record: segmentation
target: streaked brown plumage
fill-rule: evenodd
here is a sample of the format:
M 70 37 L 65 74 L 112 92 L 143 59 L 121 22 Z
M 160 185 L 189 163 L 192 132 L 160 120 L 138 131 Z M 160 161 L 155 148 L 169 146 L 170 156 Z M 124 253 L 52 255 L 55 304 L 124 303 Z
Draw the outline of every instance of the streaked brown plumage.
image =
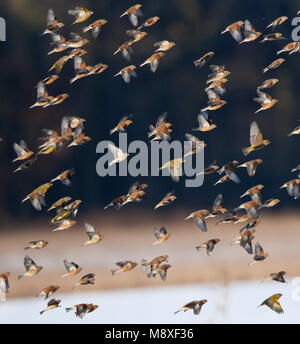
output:
M 195 67 L 201 68 L 202 67 L 211 59 L 214 54 L 214 53 L 215 52 L 211 51 L 207 53 L 203 56 L 197 60 L 195 61 L 194 62 Z
M 95 228 L 91 225 L 87 223 L 85 223 L 85 227 L 87 236 L 88 236 L 88 240 L 85 242 L 83 246 L 89 245 L 90 244 L 94 244 L 98 243 L 103 240 L 104 236 L 102 233 L 102 235 L 97 232 L 96 232 Z
M 160 207 L 168 205 L 174 201 L 177 197 L 174 195 L 174 191 L 170 191 L 172 192 L 167 193 L 159 203 L 155 205 L 154 209 L 156 210 L 157 209 Z
M 298 199 L 300 196 L 300 188 L 299 190 L 300 179 L 293 179 L 283 184 L 279 189 L 286 188 L 289 195 L 295 199 Z
M 133 121 L 129 118 L 132 118 L 133 115 L 125 115 L 127 116 L 123 116 L 117 125 L 117 126 L 110 130 L 110 134 L 112 134 L 117 131 L 120 132 L 126 132 L 126 130 L 131 123 L 132 125 Z
M 68 186 L 71 186 L 72 184 L 71 179 L 72 175 L 76 174 L 74 169 L 68 169 L 59 174 L 59 175 L 50 181 L 53 183 L 53 182 L 58 180 L 61 181 L 64 185 Z
M 116 273 L 129 271 L 133 269 L 138 265 L 136 264 L 138 263 L 127 260 L 129 261 L 121 261 L 116 263 L 116 265 L 119 267 L 115 269 L 111 269 L 112 275 L 115 275 Z
M 65 267 L 67 271 L 68 272 L 60 277 L 64 277 L 71 276 L 78 274 L 82 269 L 79 265 L 73 262 L 70 262 L 66 260 L 63 261 Z
M 257 242 L 255 245 L 255 253 L 253 257 L 253 262 L 249 263 L 248 265 L 250 266 L 258 262 L 260 262 L 267 258 L 270 255 L 267 253 L 265 253 L 261 245 Z
M 113 76 L 115 77 L 119 75 L 121 75 L 125 83 L 130 83 L 132 75 L 133 77 L 137 77 L 136 70 L 135 72 L 136 66 L 134 65 L 130 65 L 122 69 L 116 74 Z
M 24 264 L 26 271 L 26 272 L 18 276 L 18 279 L 20 279 L 26 276 L 29 277 L 31 277 L 39 273 L 43 268 L 42 266 L 38 266 L 27 254 L 24 259 Z
M 38 240 L 36 241 L 30 241 L 30 246 L 28 246 L 24 248 L 25 250 L 33 248 L 31 249 L 41 249 L 48 245 L 48 241 L 44 240 Z
M 81 319 L 86 315 L 84 314 L 90 313 L 97 309 L 100 306 L 93 304 L 78 304 L 66 309 L 66 312 L 68 312 L 72 310 L 75 310 L 75 315 Z
M 263 69 L 263 73 L 265 73 L 269 70 L 271 69 L 275 69 L 279 67 L 284 61 L 285 63 L 285 59 L 281 58 L 278 58 L 280 59 L 277 59 L 270 64 L 265 68 Z
M 44 288 L 35 296 L 37 297 L 41 296 L 45 296 L 45 300 L 55 292 L 61 288 L 59 286 L 51 285 L 49 286 Z
M 220 239 L 216 238 L 218 239 L 211 239 L 207 241 L 204 242 L 195 248 L 197 249 L 195 250 L 200 251 L 201 249 L 202 248 L 206 248 L 207 255 L 210 256 L 211 252 L 213 251 L 216 244 L 220 242 Z
M 256 172 L 257 166 L 262 163 L 263 163 L 263 160 L 261 159 L 255 159 L 246 162 L 236 167 L 243 167 L 247 168 L 247 172 L 249 176 L 254 176 Z
M 94 285 L 95 283 L 95 275 L 94 273 L 91 273 L 87 274 L 82 277 L 81 278 L 77 283 L 73 285 L 72 289 L 74 289 L 79 286 L 82 285 L 90 285 L 88 284 Z
M 168 255 L 163 255 L 153 258 L 152 260 L 148 261 L 144 259 L 142 259 L 141 263 L 142 267 L 142 271 L 145 272 L 150 268 L 150 273 L 152 274 L 153 272 L 161 263 L 166 262 L 169 257 Z
M 207 230 L 205 219 L 208 217 L 209 213 L 209 211 L 205 209 L 203 210 L 199 210 L 192 213 L 187 217 L 186 216 L 185 220 L 192 218 L 197 226 L 202 230 L 200 231 L 206 232 Z
M 13 145 L 14 151 L 16 152 L 17 156 L 12 162 L 20 161 L 21 160 L 25 160 L 32 156 L 34 154 L 33 151 L 31 151 L 27 145 L 24 140 L 21 140 L 18 145 L 16 142 Z
M 103 26 L 104 25 L 108 22 L 107 21 L 106 19 L 100 19 L 83 28 L 82 31 L 85 33 L 91 30 L 92 31 L 92 35 L 95 40 L 98 36 Z
M 171 234 L 167 232 L 166 228 L 164 227 L 160 227 L 162 228 L 156 229 L 155 228 L 154 233 L 156 240 L 152 245 L 156 245 L 161 243 L 165 241 L 169 238 Z
M 123 13 L 120 17 L 120 18 L 126 15 L 128 15 L 129 19 L 133 26 L 138 26 L 138 15 L 139 17 L 143 16 L 143 15 L 140 9 L 142 6 L 141 4 L 137 4 L 132 6 Z
M 142 67 L 147 64 L 151 65 L 150 66 L 150 70 L 153 72 L 156 72 L 157 69 L 159 64 L 160 59 L 165 55 L 165 53 L 160 51 L 152 55 L 141 64 L 140 63 L 140 67 Z
M 192 301 L 188 303 L 183 306 L 178 310 L 175 312 L 173 313 L 175 314 L 181 311 L 187 312 L 185 311 L 192 309 L 194 314 L 197 315 L 199 314 L 202 308 L 202 306 L 208 301 L 205 299 L 198 301 Z
M 228 32 L 231 34 L 232 38 L 234 38 L 237 42 L 241 42 L 242 40 L 241 28 L 243 27 L 244 23 L 244 21 L 237 21 L 226 27 L 225 30 L 222 31 L 221 34 Z
M 45 312 L 49 310 L 51 310 L 55 308 L 60 307 L 59 305 L 61 302 L 61 300 L 57 299 L 51 299 L 48 303 L 46 308 L 40 312 L 41 315 Z

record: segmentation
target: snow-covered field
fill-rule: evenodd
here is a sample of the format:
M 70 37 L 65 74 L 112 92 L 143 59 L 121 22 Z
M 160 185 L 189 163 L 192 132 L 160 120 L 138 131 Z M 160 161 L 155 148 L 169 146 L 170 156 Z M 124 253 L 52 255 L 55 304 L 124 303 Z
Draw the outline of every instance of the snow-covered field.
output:
M 62 300 L 62 307 L 57 309 L 48 311 L 42 315 L 38 313 L 46 306 L 46 301 L 40 298 L 8 299 L 6 303 L 0 303 L 0 323 L 96 323 L 100 324 L 119 323 L 127 324 L 152 323 L 263 323 L 300 323 L 300 300 L 298 300 L 300 294 L 297 286 L 291 278 L 286 284 L 271 281 L 263 282 L 235 282 L 227 285 L 209 284 L 180 285 L 176 286 L 157 287 L 134 289 L 124 289 L 91 293 L 84 291 L 67 294 L 58 294 L 54 297 Z M 65 308 L 80 303 L 94 303 L 100 306 L 97 310 L 81 319 L 75 317 L 74 312 L 66 313 Z M 283 293 L 280 302 L 284 310 L 284 314 L 277 314 L 265 306 L 256 308 L 264 299 L 276 293 Z M 203 307 L 199 316 L 195 316 L 191 311 L 174 314 L 185 302 L 205 298 L 209 301 Z

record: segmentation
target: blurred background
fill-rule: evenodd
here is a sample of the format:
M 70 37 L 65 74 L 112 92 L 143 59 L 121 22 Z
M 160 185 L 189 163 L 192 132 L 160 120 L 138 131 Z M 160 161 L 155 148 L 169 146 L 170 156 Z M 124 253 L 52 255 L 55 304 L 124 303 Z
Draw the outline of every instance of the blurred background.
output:
M 285 181 L 295 178 L 289 171 L 299 163 L 297 137 L 288 138 L 287 134 L 298 125 L 299 91 L 299 54 L 281 54 L 287 61 L 279 68 L 262 75 L 262 69 L 276 59 L 276 51 L 291 41 L 292 19 L 300 8 L 298 1 L 273 0 L 244 2 L 236 0 L 221 1 L 177 0 L 140 1 L 144 16 L 138 23 L 157 15 L 161 20 L 146 30 L 149 35 L 133 46 L 134 52 L 132 63 L 138 66 L 154 52 L 154 43 L 165 39 L 177 43 L 160 62 L 157 72 L 153 74 L 147 67 L 137 68 L 138 77 L 127 84 L 112 76 L 129 63 L 119 54 L 113 56 L 113 52 L 128 39 L 124 31 L 133 28 L 127 17 L 120 18 L 121 13 L 136 3 L 128 0 L 97 2 L 90 0 L 64 2 L 57 0 L 1 0 L 0 16 L 6 19 L 8 41 L 0 43 L 0 102 L 1 106 L 0 135 L 4 140 L 0 144 L 0 178 L 1 270 L 17 274 L 23 271 L 24 248 L 30 240 L 45 239 L 50 245 L 41 251 L 33 251 L 28 254 L 45 267 L 40 275 L 28 280 L 13 281 L 10 296 L 30 296 L 57 279 L 64 273 L 63 259 L 73 259 L 85 267 L 85 272 L 90 269 L 99 274 L 99 282 L 90 289 L 107 289 L 162 284 L 159 278 L 149 280 L 141 273 L 139 265 L 135 270 L 112 279 L 110 270 L 118 260 L 131 259 L 139 263 L 142 258 L 149 259 L 161 254 L 169 254 L 172 266 L 165 286 L 169 284 L 208 282 L 264 278 L 273 270 L 286 269 L 292 276 L 297 276 L 299 253 L 297 241 L 299 237 L 299 218 L 296 201 L 279 188 Z M 171 138 L 184 141 L 184 135 L 197 125 L 197 115 L 207 102 L 205 83 L 210 72 L 209 64 L 225 65 L 231 73 L 224 98 L 228 104 L 211 114 L 218 128 L 209 133 L 195 133 L 208 145 L 205 149 L 205 166 L 216 160 L 219 166 L 231 160 L 245 161 L 257 158 L 264 159 L 253 178 L 248 176 L 245 169 L 238 169 L 242 184 L 226 183 L 213 186 L 219 177 L 216 173 L 205 177 L 204 185 L 199 188 L 185 188 L 184 177 L 177 185 L 168 177 L 99 177 L 96 173 L 96 163 L 100 156 L 96 151 L 96 144 L 102 140 L 112 139 L 118 146 L 118 135 L 110 136 L 109 132 L 124 114 L 134 114 L 133 123 L 128 129 L 128 140 L 147 140 L 148 125 L 155 123 L 158 116 L 164 111 L 168 111 L 168 121 L 173 124 Z M 263 263 L 248 269 L 247 263 L 252 259 L 239 247 L 230 248 L 230 241 L 238 234 L 239 225 L 227 225 L 215 226 L 215 220 L 208 220 L 208 233 L 203 233 L 191 222 L 183 220 L 190 212 L 204 208 L 209 210 L 217 193 L 223 193 L 224 207 L 231 209 L 240 204 L 240 194 L 255 184 L 264 184 L 263 199 L 279 198 L 282 202 L 272 210 L 264 211 L 257 237 L 270 254 L 270 258 Z M 62 104 L 44 109 L 28 109 L 36 100 L 36 83 L 48 76 L 48 70 L 62 54 L 48 55 L 51 35 L 39 36 L 46 26 L 47 10 L 53 9 L 58 18 L 66 26 L 58 32 L 68 39 L 71 32 L 83 33 L 81 28 L 100 18 L 109 20 L 95 41 L 88 32 L 89 44 L 84 47 L 89 53 L 82 58 L 91 66 L 101 62 L 110 66 L 103 74 L 83 79 L 71 85 L 69 81 L 74 75 L 73 62 L 65 65 L 58 80 L 47 88 L 50 95 L 67 93 L 71 96 Z M 43 128 L 60 130 L 61 118 L 66 115 L 77 115 L 86 119 L 85 132 L 94 140 L 80 147 L 64 148 L 52 154 L 41 156 L 30 169 L 13 174 L 15 167 L 11 162 L 15 156 L 12 144 L 23 139 L 36 153 Z M 77 224 L 69 232 L 53 233 L 49 222 L 52 216 L 45 211 L 37 213 L 28 202 L 21 204 L 21 200 L 34 189 L 69 168 L 76 168 L 71 189 L 57 182 L 46 194 L 47 206 L 64 196 L 82 200 L 76 220 Z M 272 33 L 266 27 L 271 21 L 284 14 L 290 19 L 276 29 L 288 39 L 260 44 L 256 41 L 239 46 L 229 34 L 219 35 L 226 26 L 238 20 L 248 19 L 263 34 Z M 114 209 L 102 210 L 111 200 L 126 193 L 131 184 L 137 180 L 150 185 L 141 204 L 130 204 L 118 211 Z M 279 78 L 279 83 L 267 92 L 280 101 L 271 109 L 254 115 L 259 105 L 253 101 L 258 85 L 267 78 Z M 242 156 L 241 148 L 249 146 L 249 126 L 253 119 L 257 121 L 265 138 L 273 142 L 266 149 L 251 154 L 248 159 Z M 83 248 L 79 246 L 86 240 L 83 222 L 92 223 L 106 238 L 96 247 Z M 75 19 L 66 12 L 76 6 L 83 6 L 95 12 L 86 22 L 70 26 Z M 198 253 L 194 247 L 201 242 L 218 236 L 222 240 L 210 258 L 204 252 Z M 172 235 L 166 243 L 153 248 L 153 228 L 165 225 Z M 154 212 L 153 207 L 170 190 L 174 190 L 177 198 L 173 204 Z M 196 69 L 193 62 L 209 51 L 214 51 L 216 55 L 201 69 Z M 63 281 L 64 292 L 68 292 L 74 281 Z M 176 300 L 179 305 L 190 300 Z

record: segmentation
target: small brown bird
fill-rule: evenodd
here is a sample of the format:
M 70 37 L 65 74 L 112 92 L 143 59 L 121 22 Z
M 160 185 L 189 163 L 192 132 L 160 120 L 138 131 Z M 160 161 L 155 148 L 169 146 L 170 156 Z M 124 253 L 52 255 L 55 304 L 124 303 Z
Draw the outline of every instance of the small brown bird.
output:
M 64 208 L 69 201 L 71 200 L 71 197 L 67 196 L 62 198 L 61 198 L 57 201 L 53 203 L 49 209 L 46 211 L 49 212 L 51 210 L 59 208 Z
M 12 162 L 20 161 L 21 160 L 25 160 L 32 156 L 34 154 L 33 151 L 31 151 L 27 145 L 24 140 L 21 140 L 18 145 L 16 142 L 13 145 L 14 151 L 16 152 L 17 156 Z
M 300 134 L 300 126 L 298 126 L 292 130 L 288 135 L 288 137 L 293 136 L 291 135 L 296 135 Z
M 160 51 L 154 54 L 147 59 L 141 64 L 140 63 L 140 67 L 142 67 L 147 64 L 151 65 L 150 66 L 150 70 L 153 72 L 156 72 L 157 69 L 159 64 L 160 59 L 165 55 L 165 53 Z
M 240 163 L 239 162 L 235 160 L 230 162 L 229 162 L 224 165 L 217 171 L 220 175 L 223 173 L 229 177 L 230 179 L 231 180 L 236 183 L 240 183 L 240 179 L 239 178 L 235 172 L 235 170 L 236 166 Z
M 261 195 L 260 193 L 264 186 L 261 184 L 254 186 L 250 188 L 243 194 L 239 197 L 241 198 L 246 197 L 244 196 L 248 195 L 250 196 L 252 200 L 261 200 Z
M 144 37 L 148 35 L 147 32 L 145 32 L 138 30 L 127 30 L 126 33 L 130 38 L 131 39 L 127 42 L 125 43 L 129 43 L 130 41 L 130 45 L 131 45 L 138 42 L 144 38 Z
M 209 240 L 204 242 L 198 246 L 196 248 L 197 251 L 200 251 L 201 249 L 202 248 L 206 248 L 207 255 L 210 256 L 211 252 L 213 251 L 216 244 L 220 242 L 220 239 L 211 239 Z
M 259 90 L 273 87 L 278 81 L 279 83 L 279 80 L 274 78 L 270 79 L 268 79 L 264 81 L 261 85 L 257 87 L 257 90 Z
M 84 314 L 90 313 L 97 309 L 99 307 L 98 305 L 90 304 L 78 304 L 66 309 L 67 313 L 68 312 L 72 310 L 75 310 L 75 315 L 81 319 L 86 315 Z
M 153 16 L 155 17 L 152 17 L 148 19 L 142 24 L 139 26 L 137 30 L 139 30 L 145 27 L 149 27 L 155 24 L 160 18 L 157 16 Z
M 95 275 L 94 273 L 90 273 L 85 275 L 79 280 L 80 281 L 75 284 L 73 284 L 75 285 L 71 288 L 74 289 L 79 286 L 82 285 L 90 285 L 88 284 L 94 285 L 95 283 Z
M 59 305 L 61 302 L 61 300 L 57 299 L 51 299 L 48 303 L 46 308 L 40 312 L 41 315 L 46 311 L 59 307 L 62 307 Z
M 192 218 L 197 226 L 202 230 L 200 231 L 206 232 L 207 230 L 205 219 L 208 217 L 209 213 L 209 211 L 205 209 L 204 210 L 200 210 L 193 212 L 187 217 L 186 216 L 185 220 Z
M 152 274 L 153 272 L 161 263 L 166 262 L 169 257 L 168 255 L 163 255 L 153 258 L 152 260 L 148 261 L 144 259 L 142 259 L 141 263 L 142 267 L 142 271 L 145 272 L 150 268 L 150 273 Z
M 283 184 L 279 189 L 286 188 L 289 195 L 290 196 L 294 198 L 294 199 L 298 199 L 300 196 L 300 188 L 299 190 L 300 179 L 293 179 Z
M 88 76 L 92 69 L 92 67 L 91 66 L 87 66 L 82 57 L 76 55 L 75 57 L 74 55 L 74 65 L 75 77 L 74 77 L 70 80 L 70 84 L 72 84 L 77 80 Z
M 277 51 L 277 55 L 281 54 L 283 52 L 293 52 L 296 47 L 297 49 L 298 43 L 299 42 L 293 42 L 286 44 L 281 50 Z
M 131 202 L 135 202 L 136 203 L 141 202 L 142 198 L 145 194 L 145 191 L 142 191 L 149 186 L 146 184 L 139 184 L 138 180 L 137 182 L 136 182 L 130 186 L 130 188 L 128 192 L 126 200 L 124 201 L 122 205 L 124 206 L 126 204 Z
M 241 28 L 244 26 L 244 21 L 237 21 L 226 27 L 221 33 L 221 35 L 227 32 L 228 32 L 231 34 L 232 38 L 236 40 L 237 42 L 241 42 L 242 40 Z
M 300 170 L 300 165 L 299 163 L 296 167 L 291 170 L 291 172 L 295 172 Z
M 268 28 L 272 28 L 272 30 L 277 26 L 278 26 L 285 22 L 288 18 L 287 16 L 283 16 L 279 17 L 270 23 L 267 27 Z
M 207 110 L 211 110 L 212 111 L 216 110 L 220 108 L 227 103 L 225 100 L 221 100 L 220 96 L 212 89 L 206 89 L 205 91 L 208 97 L 208 106 L 205 108 L 201 109 L 201 111 L 202 113 Z
M 282 295 L 283 294 L 279 293 L 271 296 L 262 302 L 258 307 L 265 305 L 269 307 L 272 310 L 279 314 L 284 313 L 284 312 L 278 300 Z
M 213 203 L 212 209 L 210 213 L 207 216 L 207 218 L 214 217 L 221 215 L 227 212 L 227 208 L 226 210 L 223 206 L 223 198 L 222 194 L 218 194 L 215 199 Z
M 251 215 L 253 219 L 258 219 L 258 212 L 257 212 L 260 205 L 261 205 L 261 201 L 259 200 L 253 200 L 246 202 L 240 205 L 235 209 L 243 209 L 247 212 L 250 217 Z
M 113 76 L 115 77 L 119 75 L 121 75 L 125 83 L 130 83 L 131 79 L 131 77 L 137 77 L 136 70 L 135 72 L 136 66 L 134 65 L 130 65 L 122 69 L 116 74 Z
M 107 22 L 108 21 L 104 19 L 100 19 L 87 26 L 83 28 L 83 32 L 85 33 L 91 30 L 92 31 L 92 35 L 95 40 L 99 35 L 100 32 L 102 28 Z
M 41 296 L 45 296 L 45 300 L 54 293 L 61 288 L 58 286 L 51 285 L 49 286 L 44 288 L 35 296 L 37 297 Z
M 278 199 L 270 198 L 272 199 L 269 199 L 263 203 L 261 207 L 263 208 L 264 207 L 268 207 L 266 208 L 272 207 L 278 204 L 279 202 L 280 204 L 280 200 Z
M 272 280 L 283 283 L 286 283 L 286 279 L 285 281 L 284 276 L 286 273 L 285 271 L 280 271 L 276 273 L 270 273 L 268 278 L 264 280 L 260 281 L 263 282 L 268 280 Z
M 217 80 L 210 83 L 210 85 L 204 90 L 207 91 L 209 89 L 213 89 L 216 94 L 222 95 L 226 93 L 226 90 L 225 85 L 228 81 L 228 79 L 224 78 L 223 79 Z
M 167 193 L 159 203 L 155 205 L 154 209 L 156 210 L 157 209 L 160 207 L 169 205 L 171 203 L 177 198 L 174 194 L 174 191 L 170 191 L 172 192 Z
M 56 32 L 57 31 L 63 27 L 64 27 L 64 24 L 59 22 L 58 21 L 53 10 L 51 9 L 49 9 L 47 15 L 47 28 L 43 31 L 41 35 L 43 35 Z
M 201 110 L 201 112 L 202 113 L 198 114 L 197 120 L 199 124 L 199 126 L 200 127 L 191 129 L 194 131 L 198 131 L 205 132 L 210 131 L 216 128 L 216 127 L 215 123 L 214 125 L 212 119 L 207 110 L 205 111 Z
M 191 147 L 187 147 L 188 149 L 187 153 L 185 153 L 184 158 L 190 155 L 196 154 L 202 151 L 207 145 L 202 141 L 193 135 L 189 134 L 186 133 L 185 136 L 186 140 L 191 143 L 190 146 Z
M 253 257 L 253 262 L 249 263 L 248 265 L 250 266 L 258 262 L 260 262 L 267 258 L 270 255 L 267 253 L 265 253 L 261 245 L 257 242 L 255 245 L 255 253 Z
M 73 262 L 70 262 L 66 260 L 63 261 L 63 262 L 68 272 L 60 277 L 64 277 L 71 276 L 78 274 L 82 269 L 80 266 Z
M 57 53 L 65 51 L 68 47 L 67 41 L 65 37 L 56 33 L 51 33 L 52 43 L 50 44 L 55 46 L 54 47 L 49 53 L 48 51 L 48 55 L 50 55 L 54 53 Z
M 10 274 L 9 272 L 5 272 L 5 273 L 0 274 L 0 301 L 6 301 L 6 295 L 8 292 L 10 287 L 8 279 L 8 277 Z
M 114 55 L 115 55 L 120 52 L 121 52 L 123 57 L 128 61 L 132 60 L 131 59 L 131 55 L 133 54 L 133 49 L 131 45 L 134 43 L 132 41 L 128 41 L 124 43 L 114 52 L 113 56 Z
M 118 210 L 120 209 L 126 200 L 128 196 L 127 195 L 123 195 L 115 199 L 106 206 L 103 208 L 106 209 L 109 207 L 113 207 Z
M 285 59 L 281 58 L 277 59 L 274 61 L 269 65 L 267 67 L 263 69 L 263 73 L 265 73 L 269 70 L 271 69 L 275 69 L 279 67 L 284 61 L 285 63 Z
M 19 171 L 22 171 L 29 168 L 30 167 L 37 161 L 38 157 L 36 156 L 32 158 L 31 158 L 23 163 L 19 166 L 18 167 L 13 173 L 15 173 Z
M 149 126 L 150 131 L 148 134 L 149 139 L 150 137 L 155 136 L 151 141 L 158 140 L 162 139 L 160 140 L 169 141 L 170 139 L 170 135 L 169 135 L 171 131 L 173 130 L 169 129 L 172 125 L 172 124 L 167 122 L 166 120 L 167 116 L 167 112 L 163 112 L 157 119 L 155 127 L 152 125 Z
M 285 39 L 287 38 L 283 37 L 281 33 L 274 33 L 266 35 L 265 35 L 262 41 L 259 42 L 262 43 L 269 41 L 273 41 L 278 40 Z
M 48 245 L 48 241 L 44 240 L 36 240 L 38 241 L 33 241 L 29 242 L 30 244 L 30 246 L 25 247 L 24 250 L 31 249 L 29 248 L 36 249 L 41 249 Z
M 224 176 L 220 178 L 217 182 L 212 185 L 215 186 L 218 184 L 228 182 L 231 180 L 229 176 L 228 175 L 224 175 Z
M 241 42 L 240 40 L 239 44 L 246 42 L 251 42 L 257 39 L 263 33 L 259 32 L 256 32 L 255 28 L 254 27 L 250 22 L 249 20 L 245 20 L 244 25 L 244 33 L 245 37 Z
M 172 267 L 171 266 L 170 264 L 164 264 L 157 266 L 153 271 L 152 273 L 147 273 L 146 275 L 148 278 L 153 277 L 155 278 L 157 274 L 157 272 L 160 276 L 162 281 L 165 281 L 167 276 L 167 270 Z
M 104 236 L 103 234 L 100 234 L 94 230 L 96 229 L 91 225 L 87 223 L 85 223 L 86 235 L 87 233 L 88 239 L 83 245 L 84 246 L 91 244 L 95 244 L 98 243 L 103 240 Z
M 191 309 L 192 309 L 194 314 L 197 315 L 199 314 L 202 308 L 202 306 L 208 301 L 205 299 L 203 299 L 199 301 L 193 301 L 188 303 L 183 306 L 178 310 L 173 314 L 175 314 L 181 311 L 183 311 L 185 312 Z
M 216 165 L 216 161 L 214 161 L 214 162 L 209 165 L 209 166 L 199 173 L 200 174 L 204 174 L 208 175 L 213 173 L 217 171 L 220 168 L 218 167 L 220 166 Z
M 246 226 L 243 227 L 240 231 L 241 234 L 243 232 L 254 228 L 260 224 L 261 220 L 259 217 L 258 219 L 254 220 L 252 219 L 248 222 Z
M 278 101 L 277 99 L 273 98 L 268 94 L 257 90 L 257 93 L 258 97 L 253 99 L 254 101 L 258 102 L 261 106 L 255 113 L 255 114 L 261 111 L 266 110 L 274 106 Z
M 254 159 L 256 160 L 251 160 L 244 163 L 236 167 L 243 167 L 247 168 L 247 172 L 249 176 L 254 176 L 256 172 L 257 166 L 262 163 L 263 163 L 263 160 L 261 159 Z
M 242 149 L 243 154 L 246 156 L 253 151 L 262 149 L 271 143 L 271 141 L 262 139 L 264 138 L 256 122 L 255 121 L 250 124 L 250 146 Z
M 89 43 L 89 40 L 81 36 L 76 33 L 70 32 L 71 39 L 66 42 L 67 47 L 69 48 L 78 49 L 76 48 L 81 48 L 88 43 Z
M 45 108 L 49 106 L 52 106 L 61 104 L 64 100 L 68 98 L 69 96 L 68 94 L 64 93 L 65 94 L 61 94 L 55 97 L 51 97 L 53 98 L 47 103 L 42 107 Z
M 167 232 L 166 228 L 164 227 L 159 228 L 161 229 L 156 229 L 155 228 L 154 233 L 156 240 L 156 241 L 152 244 L 153 246 L 161 243 L 165 241 L 169 238 L 171 234 Z
M 200 58 L 198 60 L 194 61 L 194 64 L 196 68 L 202 68 L 206 63 L 207 62 L 211 59 L 214 54 L 214 52 L 212 51 L 210 51 Z
M 87 136 L 86 136 L 84 132 L 75 132 L 74 139 L 68 146 L 69 147 L 82 145 L 92 140 L 93 139 Z
M 116 273 L 129 271 L 133 269 L 137 266 L 137 264 L 136 262 L 128 261 L 121 261 L 116 263 L 116 265 L 119 267 L 115 269 L 111 269 L 112 275 L 115 275 Z
M 74 16 L 75 16 L 76 20 L 71 24 L 73 25 L 77 23 L 83 22 L 87 20 L 94 12 L 89 10 L 85 8 L 79 7 L 75 7 L 75 9 L 73 10 L 68 10 L 68 14 Z
M 116 163 L 119 163 L 126 159 L 129 155 L 126 151 L 125 154 L 123 151 L 112 143 L 108 143 L 108 148 L 110 152 L 111 152 L 113 156 L 113 161 L 112 159 L 109 163 L 109 167 Z
M 133 26 L 138 26 L 138 17 L 142 17 L 143 15 L 141 9 L 142 5 L 138 4 L 132 6 L 123 13 L 120 17 L 120 18 L 126 15 L 128 15 L 130 21 Z
M 58 180 L 62 182 L 65 185 L 70 187 L 72 185 L 71 176 L 75 174 L 75 170 L 73 169 L 68 169 L 59 174 L 58 176 L 51 180 L 51 183 Z
M 43 82 L 41 81 L 40 81 L 37 86 L 37 101 L 29 108 L 31 109 L 35 107 L 42 107 L 48 104 L 54 98 L 49 96 L 45 86 Z
M 78 212 L 79 206 L 82 202 L 81 200 L 76 200 L 71 203 L 65 206 L 64 209 L 65 210 L 71 213 L 73 217 L 77 217 L 76 216 Z
M 122 133 L 125 132 L 129 125 L 133 123 L 133 121 L 129 118 L 132 118 L 133 115 L 131 114 L 129 115 L 123 116 L 117 125 L 117 126 L 110 130 L 110 135 L 117 131 Z
M 18 279 L 20 279 L 26 276 L 31 277 L 39 273 L 43 268 L 42 266 L 38 266 L 27 254 L 24 259 L 24 264 L 26 271 L 24 274 L 18 276 Z
M 178 159 L 171 160 L 164 163 L 162 167 L 160 167 L 160 170 L 167 169 L 169 172 L 171 177 L 174 182 L 179 182 L 179 179 L 182 174 L 182 165 L 185 161 L 185 159 L 183 158 L 176 158 Z
M 156 48 L 155 52 L 163 51 L 167 51 L 169 50 L 176 45 L 174 42 L 171 42 L 167 40 L 162 40 L 164 41 L 161 41 L 154 43 L 154 47 Z
M 253 254 L 252 241 L 254 238 L 255 229 L 244 229 L 237 238 L 231 243 L 236 244 L 238 244 L 245 249 L 248 254 Z
M 44 84 L 45 85 L 49 85 L 55 82 L 59 77 L 58 75 L 54 74 L 55 75 L 51 75 L 42 80 L 42 81 Z
M 22 203 L 23 203 L 29 199 L 32 205 L 36 210 L 40 211 L 42 210 L 42 206 L 46 206 L 45 199 L 45 197 L 47 190 L 54 184 L 50 183 L 46 183 L 40 186 L 25 197 L 22 201 Z
M 65 219 L 61 220 L 55 222 L 59 225 L 57 228 L 53 229 L 53 231 L 60 231 L 65 230 L 71 228 L 75 223 L 76 225 L 76 221 L 68 219 Z

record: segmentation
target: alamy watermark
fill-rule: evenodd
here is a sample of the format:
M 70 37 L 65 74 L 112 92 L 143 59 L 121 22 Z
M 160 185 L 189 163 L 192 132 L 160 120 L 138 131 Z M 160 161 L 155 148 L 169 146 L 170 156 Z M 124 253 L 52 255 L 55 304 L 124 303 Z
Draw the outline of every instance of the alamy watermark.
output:
M 0 41 L 6 41 L 6 22 L 4 18 L 0 17 Z
M 179 177 L 185 177 L 185 187 L 199 187 L 203 184 L 204 178 L 203 169 L 204 171 L 204 141 L 199 141 L 195 142 L 187 141 L 181 142 L 176 140 L 171 142 L 165 141 L 152 141 L 149 148 L 146 142 L 137 140 L 128 144 L 127 139 L 127 133 L 121 133 L 119 136 L 119 144 L 117 148 L 112 142 L 107 140 L 99 142 L 96 148 L 96 153 L 105 153 L 98 160 L 96 164 L 96 171 L 99 176 L 117 176 L 117 165 L 118 165 L 118 176 L 125 176 L 129 175 L 133 177 L 142 176 L 160 176 L 171 176 L 174 181 L 178 181 Z M 117 161 L 116 156 L 123 156 L 117 164 L 111 162 Z
M 296 26 L 292 31 L 291 36 L 293 41 L 298 42 L 300 39 L 300 17 L 294 17 L 292 20 L 291 24 L 292 26 Z

